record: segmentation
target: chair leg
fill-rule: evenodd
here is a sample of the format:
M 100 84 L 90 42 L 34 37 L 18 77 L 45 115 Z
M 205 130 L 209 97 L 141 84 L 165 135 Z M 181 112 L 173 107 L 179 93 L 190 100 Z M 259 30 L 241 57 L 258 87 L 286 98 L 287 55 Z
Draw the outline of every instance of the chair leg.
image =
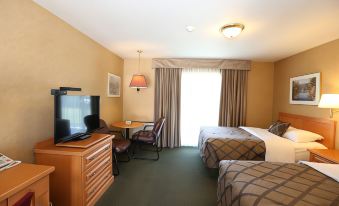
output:
M 157 157 L 156 161 L 159 160 L 159 149 L 157 144 L 155 144 L 156 147 Z M 161 147 L 161 149 L 162 149 L 162 148 Z M 160 149 L 160 151 L 161 151 L 161 150 Z
M 162 137 L 160 135 L 159 139 L 160 137 L 160 148 L 159 152 L 162 151 L 163 148 L 162 143 Z
M 130 153 L 128 149 L 126 151 L 128 159 L 127 163 L 128 162 L 132 159 L 131 158 Z
M 135 156 L 135 152 L 133 155 L 133 159 L 149 160 L 153 160 L 155 161 L 159 160 L 159 149 L 157 145 L 157 144 L 152 145 L 155 146 L 155 150 L 156 148 L 155 152 L 157 153 L 157 157 L 156 158 L 152 158 L 140 157 Z M 137 143 L 138 146 L 140 146 L 140 143 Z M 153 151 L 154 153 L 154 150 Z
M 120 174 L 119 169 L 117 157 L 115 152 L 113 152 L 114 165 L 113 166 L 113 172 L 114 176 L 118 176 Z M 114 166 L 116 169 L 116 173 L 114 173 Z
M 119 160 L 118 158 L 118 162 L 129 162 L 131 158 L 130 159 L 130 155 L 128 149 L 123 153 L 127 153 L 126 154 L 127 156 L 127 160 L 120 160 L 122 159 Z M 118 153 L 121 154 L 122 154 L 122 153 Z

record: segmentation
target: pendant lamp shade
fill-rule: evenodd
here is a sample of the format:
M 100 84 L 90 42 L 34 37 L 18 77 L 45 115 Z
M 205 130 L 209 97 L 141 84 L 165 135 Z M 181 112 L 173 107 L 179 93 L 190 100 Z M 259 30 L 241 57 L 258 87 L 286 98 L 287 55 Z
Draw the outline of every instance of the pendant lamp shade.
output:
M 141 88 L 147 88 L 147 84 L 145 76 L 139 73 L 140 71 L 140 54 L 143 52 L 140 50 L 138 50 L 139 58 L 138 73 L 133 75 L 133 76 L 130 83 L 129 87 L 132 88 L 136 88 L 139 93 L 140 89 Z
M 147 84 L 145 76 L 141 74 L 134 74 L 130 83 L 129 87 L 134 88 L 147 88 Z

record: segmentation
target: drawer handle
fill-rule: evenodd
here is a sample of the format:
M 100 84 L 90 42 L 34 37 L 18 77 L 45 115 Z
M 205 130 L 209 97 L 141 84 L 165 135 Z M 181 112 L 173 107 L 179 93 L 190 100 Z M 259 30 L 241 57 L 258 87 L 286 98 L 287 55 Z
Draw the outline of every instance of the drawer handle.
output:
M 100 151 L 99 153 L 87 159 L 90 161 L 94 160 L 96 158 L 98 158 L 96 157 L 100 155 Z M 110 149 L 110 145 L 108 146 L 107 147 L 102 150 L 104 151 L 108 151 Z
M 96 172 L 94 172 L 88 177 L 91 178 L 96 175 Z
M 95 193 L 97 189 L 97 188 L 96 187 L 94 188 L 93 189 L 89 194 L 90 197 L 93 193 Z

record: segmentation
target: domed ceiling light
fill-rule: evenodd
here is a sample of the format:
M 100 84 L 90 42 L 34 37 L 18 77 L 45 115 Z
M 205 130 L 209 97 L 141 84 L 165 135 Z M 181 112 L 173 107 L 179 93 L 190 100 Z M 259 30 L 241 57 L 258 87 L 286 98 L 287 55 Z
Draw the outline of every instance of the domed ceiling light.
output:
M 243 24 L 237 23 L 233 23 L 235 24 L 229 24 L 225 25 L 222 27 L 221 27 L 220 31 L 225 37 L 230 38 L 234 38 L 240 34 L 243 30 L 245 28 Z

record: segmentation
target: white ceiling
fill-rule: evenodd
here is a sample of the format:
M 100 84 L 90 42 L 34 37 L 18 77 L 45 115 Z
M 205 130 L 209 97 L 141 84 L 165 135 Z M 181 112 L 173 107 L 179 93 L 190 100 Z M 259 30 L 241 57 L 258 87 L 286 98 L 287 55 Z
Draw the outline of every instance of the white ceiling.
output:
M 138 49 L 144 50 L 143 58 L 158 58 L 162 57 L 173 58 L 220 58 L 241 59 L 275 61 L 316 46 L 339 38 L 339 0 L 33 0 L 37 3 L 110 50 L 123 58 L 136 58 Z M 238 22 L 245 24 L 245 29 L 241 35 L 232 40 L 224 38 L 218 30 L 223 24 Z M 191 33 L 185 31 L 187 24 L 196 27 L 195 31 Z

